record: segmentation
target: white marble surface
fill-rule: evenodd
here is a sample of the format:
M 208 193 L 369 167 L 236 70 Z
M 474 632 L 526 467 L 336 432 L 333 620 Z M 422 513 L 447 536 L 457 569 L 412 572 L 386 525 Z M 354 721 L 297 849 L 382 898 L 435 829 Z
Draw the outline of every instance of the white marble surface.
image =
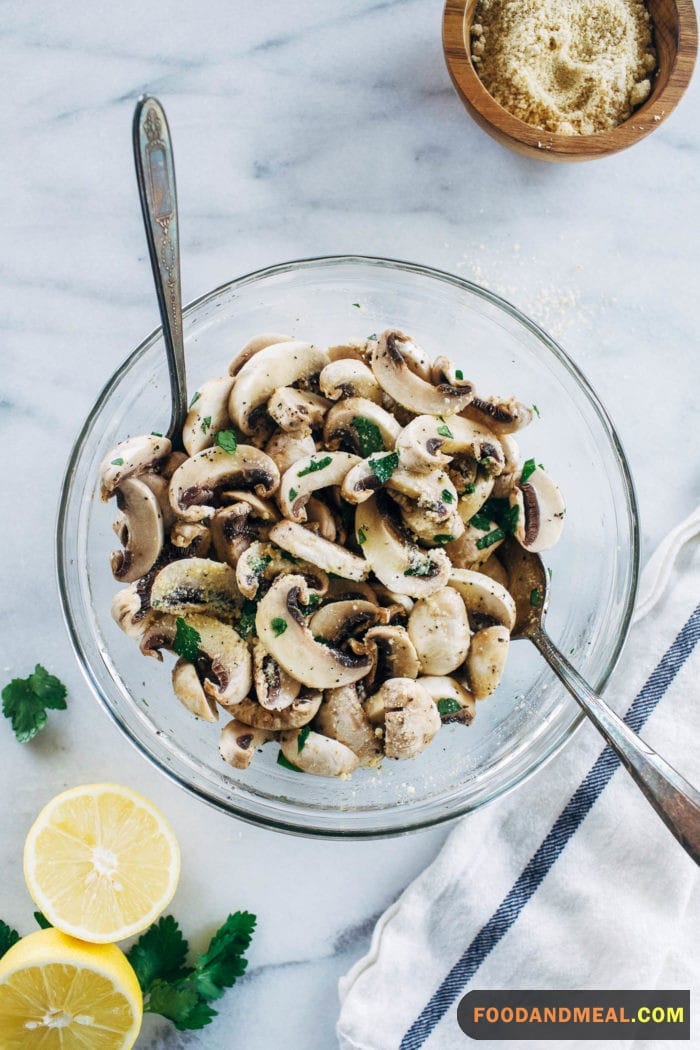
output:
M 697 80 L 676 113 L 651 138 L 625 154 L 589 165 L 544 165 L 503 151 L 471 123 L 452 89 L 441 57 L 439 0 L 284 0 L 157 4 L 152 1 L 55 5 L 16 1 L 2 4 L 0 109 L 3 131 L 0 177 L 2 372 L 2 604 L 0 615 L 3 681 L 41 661 L 69 684 L 70 705 L 33 744 L 21 748 L 0 724 L 0 915 L 27 932 L 34 926 L 21 872 L 21 840 L 42 802 L 69 784 L 105 777 L 136 785 L 170 813 L 185 849 L 184 879 L 172 909 L 197 941 L 230 909 L 249 908 L 260 915 L 248 977 L 223 1001 L 220 1021 L 196 1037 L 179 1037 L 166 1025 L 148 1025 L 138 1045 L 239 1050 L 332 1048 L 337 978 L 366 948 L 374 918 L 435 853 L 445 835 L 441 830 L 383 843 L 318 843 L 269 834 L 210 812 L 146 764 L 100 711 L 81 678 L 62 625 L 53 574 L 53 531 L 59 481 L 76 431 L 107 376 L 157 321 L 131 162 L 130 123 L 134 98 L 145 89 L 159 95 L 167 107 L 176 144 L 186 300 L 239 273 L 285 258 L 349 251 L 414 259 L 463 274 L 500 291 L 551 329 L 587 373 L 619 427 L 637 481 L 645 552 L 699 501 L 696 396 L 700 385 L 698 267 L 700 106 Z

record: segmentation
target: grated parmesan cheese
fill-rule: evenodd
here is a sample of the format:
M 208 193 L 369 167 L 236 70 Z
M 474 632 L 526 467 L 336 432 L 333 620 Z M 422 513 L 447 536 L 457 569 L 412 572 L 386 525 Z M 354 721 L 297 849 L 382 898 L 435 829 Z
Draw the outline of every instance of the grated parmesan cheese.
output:
M 656 66 L 650 15 L 642 0 L 479 0 L 471 30 L 471 58 L 478 75 L 493 98 L 515 116 L 534 127 L 560 134 L 591 134 L 615 127 L 630 116 L 634 108 L 644 102 L 651 92 L 651 75 Z

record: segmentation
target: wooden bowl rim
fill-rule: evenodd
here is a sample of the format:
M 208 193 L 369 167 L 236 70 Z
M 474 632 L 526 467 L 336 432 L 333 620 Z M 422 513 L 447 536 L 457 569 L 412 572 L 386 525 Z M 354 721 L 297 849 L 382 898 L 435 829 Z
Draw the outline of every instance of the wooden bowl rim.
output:
M 446 0 L 443 16 L 443 49 L 448 70 L 456 90 L 467 107 L 472 107 L 482 120 L 513 148 L 523 147 L 529 153 L 543 159 L 552 154 L 561 159 L 581 159 L 608 155 L 636 143 L 658 128 L 675 109 L 691 81 L 698 50 L 698 27 L 693 0 L 673 0 L 678 14 L 678 33 L 672 66 L 666 83 L 658 95 L 652 94 L 630 117 L 615 128 L 592 134 L 563 135 L 540 129 L 526 123 L 501 106 L 486 89 L 472 64 L 470 51 L 466 45 L 464 27 L 467 8 L 473 0 Z M 455 31 L 455 22 L 459 22 L 461 47 L 458 53 L 451 39 L 448 44 L 447 36 Z M 687 60 L 679 64 L 678 57 L 682 50 Z

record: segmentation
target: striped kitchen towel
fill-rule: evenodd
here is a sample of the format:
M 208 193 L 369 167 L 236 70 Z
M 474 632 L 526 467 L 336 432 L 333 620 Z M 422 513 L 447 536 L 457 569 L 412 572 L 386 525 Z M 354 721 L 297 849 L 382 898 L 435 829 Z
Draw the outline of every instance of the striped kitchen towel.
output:
M 584 724 L 574 740 L 540 773 L 510 795 L 460 821 L 433 864 L 414 881 L 377 924 L 369 951 L 340 982 L 341 1011 L 337 1029 L 341 1050 L 462 1050 L 470 1041 L 457 1025 L 457 1003 L 471 989 L 620 989 L 691 988 L 691 1000 L 699 976 L 700 882 L 696 865 L 671 836 L 592 726 Z M 650 561 L 643 577 L 635 620 L 622 658 L 606 693 L 623 698 L 627 722 L 693 783 L 699 782 L 698 715 L 700 708 L 700 508 L 667 538 Z M 482 1048 L 528 1050 L 555 1044 L 512 1039 L 507 1043 L 484 1040 Z M 615 1047 L 653 1047 L 653 1041 L 615 1040 Z M 581 1043 L 561 1040 L 556 1047 L 579 1047 Z M 610 1047 L 610 1042 L 586 1041 L 585 1046 Z

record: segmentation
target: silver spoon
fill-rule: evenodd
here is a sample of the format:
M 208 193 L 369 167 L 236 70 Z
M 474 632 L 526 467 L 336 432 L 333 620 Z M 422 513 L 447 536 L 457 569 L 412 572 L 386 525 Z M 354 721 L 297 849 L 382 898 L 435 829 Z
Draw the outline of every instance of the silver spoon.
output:
M 153 97 L 141 96 L 136 105 L 133 121 L 133 145 L 136 174 L 151 264 L 158 300 L 169 371 L 171 394 L 171 417 L 167 435 L 175 450 L 183 451 L 182 432 L 188 409 L 186 372 L 183 339 L 177 203 L 173 155 L 168 124 L 162 105 Z
M 511 637 L 515 639 L 527 638 L 533 643 L 619 758 L 638 786 L 664 822 L 695 862 L 700 864 L 700 793 L 623 722 L 590 687 L 544 632 L 543 624 L 548 602 L 548 578 L 541 557 L 525 550 L 513 540 L 509 540 L 498 550 L 509 575 L 509 588 L 516 605 L 516 622 Z

